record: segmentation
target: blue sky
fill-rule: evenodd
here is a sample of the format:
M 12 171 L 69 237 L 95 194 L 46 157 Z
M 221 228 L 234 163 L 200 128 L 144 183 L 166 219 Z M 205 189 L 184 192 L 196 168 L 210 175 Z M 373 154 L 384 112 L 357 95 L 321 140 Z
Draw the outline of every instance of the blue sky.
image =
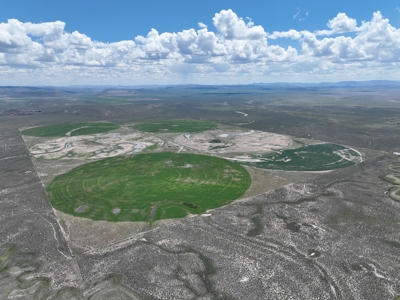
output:
M 107 0 L 86 1 L 68 0 L 2 0 L 0 12 L 0 80 L 5 84 L 92 84 L 195 83 L 236 83 L 285 81 L 306 82 L 349 80 L 389 79 L 399 80 L 400 41 L 400 0 L 373 1 L 310 1 L 268 1 L 258 0 L 236 1 L 182 1 L 149 0 L 145 1 Z

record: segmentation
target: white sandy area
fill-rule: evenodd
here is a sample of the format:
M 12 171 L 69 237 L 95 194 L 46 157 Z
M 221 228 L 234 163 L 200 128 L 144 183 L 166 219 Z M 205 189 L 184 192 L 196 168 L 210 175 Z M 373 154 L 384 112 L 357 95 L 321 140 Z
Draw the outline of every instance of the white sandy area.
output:
M 253 153 L 262 153 L 274 151 L 285 148 L 291 144 L 292 140 L 290 137 L 273 133 L 250 130 L 246 131 L 242 130 L 234 130 L 230 131 L 218 130 L 212 130 L 200 133 L 192 134 L 191 135 L 189 140 L 185 135 L 180 135 L 173 140 L 178 144 L 182 146 L 200 151 L 215 153 L 230 153 L 234 152 Z M 220 143 L 214 141 L 216 140 L 222 141 Z
M 79 136 L 69 136 L 53 139 L 46 142 L 37 144 L 31 147 L 30 150 L 31 154 L 37 157 L 43 156 L 46 159 L 54 159 L 74 157 L 78 156 L 88 158 L 102 158 L 115 156 L 125 154 L 132 154 L 137 153 L 143 150 L 147 147 L 163 141 L 156 137 L 145 137 L 140 133 L 119 134 L 113 133 L 105 133 L 103 134 L 99 134 Z

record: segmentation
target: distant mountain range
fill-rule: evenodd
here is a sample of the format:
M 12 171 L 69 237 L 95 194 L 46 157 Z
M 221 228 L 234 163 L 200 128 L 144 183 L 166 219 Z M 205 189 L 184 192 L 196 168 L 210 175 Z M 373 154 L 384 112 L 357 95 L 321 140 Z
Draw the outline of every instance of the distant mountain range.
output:
M 265 83 L 262 82 L 249 84 L 221 85 L 180 84 L 178 85 L 149 85 L 127 86 L 117 85 L 119 86 L 107 85 L 85 85 L 63 86 L 59 87 L 53 86 L 0 86 L 0 96 L 24 97 L 59 97 L 90 93 L 98 93 L 102 96 L 126 96 L 131 95 L 135 90 L 152 89 L 168 89 L 207 90 L 230 90 L 234 89 L 249 90 L 285 90 L 308 89 L 331 88 L 390 88 L 395 89 L 400 88 L 400 81 L 378 80 L 372 80 L 370 81 L 347 81 L 335 82 L 307 83 L 291 83 L 287 82 Z M 124 90 L 123 95 L 119 91 Z
M 400 81 L 378 80 L 372 80 L 370 81 L 350 81 L 332 82 L 310 83 L 300 83 L 302 82 L 296 83 L 281 82 L 271 83 L 254 83 L 254 85 L 277 86 L 285 86 L 308 87 L 362 87 L 385 86 L 400 86 Z

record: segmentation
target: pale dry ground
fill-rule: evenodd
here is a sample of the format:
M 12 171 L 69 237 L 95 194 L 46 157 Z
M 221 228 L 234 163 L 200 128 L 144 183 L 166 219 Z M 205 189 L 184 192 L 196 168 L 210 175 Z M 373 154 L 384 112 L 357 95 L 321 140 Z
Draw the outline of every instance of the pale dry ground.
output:
M 57 210 L 54 210 L 60 221 L 60 223 L 64 230 L 66 240 L 67 240 L 72 251 L 76 253 L 80 253 L 95 249 L 127 238 L 138 233 L 143 230 L 146 225 L 146 222 L 117 222 L 95 221 L 86 218 L 76 217 Z
M 62 158 L 67 159 L 76 156 L 88 159 L 94 159 L 111 157 L 120 155 L 137 153 L 149 146 L 162 141 L 155 137 L 144 136 L 137 132 L 134 133 L 123 134 L 117 133 L 99 134 L 80 136 L 65 137 L 49 140 L 45 142 L 36 144 L 29 149 L 31 154 L 37 158 L 41 156 L 46 159 L 58 159 Z
M 255 168 L 244 166 L 251 176 L 252 182 L 250 187 L 245 193 L 238 201 L 268 192 L 285 186 L 294 183 L 318 176 L 320 174 L 316 172 L 295 172 L 272 170 L 267 170 Z
M 48 183 L 56 176 L 67 172 L 73 168 L 86 163 L 90 160 L 95 160 L 113 156 L 139 153 L 149 146 L 157 144 L 159 148 L 155 151 L 170 151 L 204 153 L 215 155 L 223 154 L 228 156 L 239 154 L 270 151 L 274 148 L 280 148 L 296 145 L 290 137 L 271 133 L 240 130 L 225 126 L 218 130 L 213 130 L 195 134 L 182 134 L 160 133 L 156 134 L 139 132 L 135 130 L 130 126 L 124 126 L 110 133 L 105 133 L 90 135 L 55 138 L 48 138 L 23 136 L 24 141 L 28 148 L 35 164 L 40 177 L 44 185 Z M 201 149 L 208 148 L 208 144 L 216 146 L 220 144 L 215 143 L 204 143 L 203 139 L 209 141 L 217 138 L 233 145 L 228 147 L 211 151 Z M 191 136 L 189 140 L 186 136 Z M 314 141 L 306 141 L 310 143 Z M 188 147 L 187 142 L 190 142 Z
M 175 143 L 191 149 L 208 153 L 213 154 L 238 153 L 264 153 L 279 150 L 291 146 L 293 143 L 292 139 L 288 136 L 273 133 L 250 130 L 251 131 L 237 130 L 225 130 L 219 129 L 193 134 L 182 134 L 175 138 Z M 212 140 L 220 140 L 222 143 L 211 143 Z
M 55 160 L 37 159 L 34 157 L 32 157 L 32 162 L 35 164 L 36 170 L 41 180 L 43 185 L 46 186 L 53 178 L 57 176 L 65 173 L 69 171 L 74 168 L 87 163 L 87 160 L 72 159 L 66 160 L 67 159 L 61 160 Z

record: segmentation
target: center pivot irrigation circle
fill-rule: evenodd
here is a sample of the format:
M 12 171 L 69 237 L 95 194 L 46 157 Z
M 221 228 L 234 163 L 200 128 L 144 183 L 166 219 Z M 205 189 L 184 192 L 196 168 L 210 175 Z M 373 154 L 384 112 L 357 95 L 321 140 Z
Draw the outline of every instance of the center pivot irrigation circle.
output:
M 174 153 L 154 153 L 150 154 L 141 154 L 131 157 L 114 157 L 83 165 L 54 178 L 46 188 L 53 207 L 66 213 L 95 220 L 118 221 L 143 221 L 147 222 L 165 219 L 185 217 L 189 214 L 197 214 L 202 213 L 209 209 L 220 207 L 229 203 L 243 195 L 251 183 L 250 175 L 242 166 L 224 159 L 205 155 Z

